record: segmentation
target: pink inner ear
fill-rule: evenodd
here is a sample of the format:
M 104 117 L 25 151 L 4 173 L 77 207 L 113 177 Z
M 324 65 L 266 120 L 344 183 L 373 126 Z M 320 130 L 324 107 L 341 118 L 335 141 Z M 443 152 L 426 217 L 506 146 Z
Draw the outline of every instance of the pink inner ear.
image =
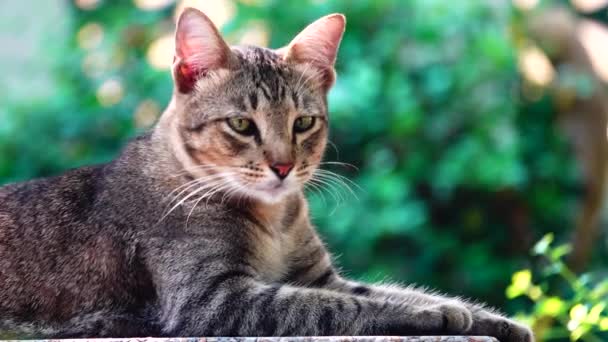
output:
M 326 67 L 333 67 L 345 27 L 345 17 L 340 14 L 332 14 L 315 21 L 298 34 L 288 46 L 286 58 L 294 60 L 300 63 L 312 63 L 319 66 Z
M 227 62 L 228 56 L 230 52 L 228 47 L 211 21 L 201 12 L 195 9 L 189 8 L 184 11 L 178 21 L 176 36 L 176 54 L 174 60 L 174 74 L 177 87 L 180 91 L 185 93 L 192 90 L 197 80 L 204 75 L 209 70 L 223 67 Z
M 194 68 L 190 65 L 183 62 L 179 62 L 175 64 L 173 69 L 174 71 L 176 85 L 181 93 L 188 93 L 193 90 L 197 80 L 205 76 L 205 69 L 198 69 Z

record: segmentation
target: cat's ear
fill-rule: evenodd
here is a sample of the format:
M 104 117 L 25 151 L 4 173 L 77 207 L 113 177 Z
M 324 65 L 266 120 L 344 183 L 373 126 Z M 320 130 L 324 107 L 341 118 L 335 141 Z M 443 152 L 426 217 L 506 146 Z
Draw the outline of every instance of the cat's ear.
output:
M 344 15 L 336 13 L 328 15 L 317 20 L 309 25 L 292 40 L 289 45 L 279 50 L 286 61 L 301 64 L 311 64 L 321 71 L 324 78 L 323 83 L 329 90 L 335 79 L 335 75 L 334 66 L 336 59 L 339 46 L 345 29 L 346 19 Z
M 207 72 L 214 69 L 218 69 L 227 66 L 231 52 L 228 46 L 221 36 L 218 30 L 209 18 L 203 13 L 193 8 L 186 8 L 182 13 L 178 19 L 175 39 L 175 52 L 173 68 L 173 73 L 176 86 L 180 92 L 187 93 L 191 91 L 199 78 L 204 77 Z

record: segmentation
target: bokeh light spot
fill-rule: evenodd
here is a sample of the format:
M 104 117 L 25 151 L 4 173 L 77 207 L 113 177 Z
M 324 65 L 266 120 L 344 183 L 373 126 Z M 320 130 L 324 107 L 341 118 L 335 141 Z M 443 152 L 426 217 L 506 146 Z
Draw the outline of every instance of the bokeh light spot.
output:
M 531 10 L 535 7 L 536 7 L 539 1 L 540 0 L 513 0 L 513 5 L 517 8 L 523 11 L 527 11 Z
M 100 0 L 75 0 L 74 2 L 77 7 L 84 10 L 91 10 L 96 9 L 100 2 Z
M 154 10 L 159 10 L 164 8 L 173 3 L 176 0 L 133 0 L 134 3 L 139 9 L 151 11 Z
M 124 91 L 122 83 L 117 79 L 109 79 L 100 86 L 97 91 L 97 98 L 100 104 L 105 107 L 109 107 L 114 105 L 120 102 L 124 95 Z
M 259 21 L 253 21 L 248 24 L 245 28 L 239 40 L 239 44 L 244 45 L 267 46 L 269 42 L 270 36 L 270 31 L 268 27 L 265 22 Z
M 539 49 L 534 46 L 530 46 L 521 50 L 518 56 L 518 65 L 521 72 L 525 79 L 531 83 L 541 86 L 546 86 L 553 81 L 555 74 L 555 70 L 547 56 Z
M 206 14 L 218 28 L 220 28 L 235 16 L 236 9 L 233 1 L 227 0 L 201 1 L 203 0 L 182 0 L 177 4 L 175 11 L 175 21 L 186 7 L 192 7 L 198 9 Z
M 602 81 L 608 82 L 608 29 L 603 25 L 597 22 L 589 20 L 585 20 L 578 26 L 577 35 L 589 57 L 594 71 Z
M 136 109 L 134 116 L 135 126 L 138 128 L 148 128 L 152 126 L 155 122 L 159 116 L 161 112 L 161 108 L 159 104 L 155 100 L 151 99 L 145 99 L 140 103 Z
M 587 13 L 596 11 L 608 5 L 608 0 L 571 0 L 571 2 L 575 8 L 582 12 L 583 12 Z
M 86 24 L 81 27 L 77 34 L 77 38 L 78 46 L 83 49 L 93 49 L 99 46 L 99 44 L 103 41 L 104 33 L 103 27 L 99 23 L 91 22 Z
M 94 78 L 99 77 L 103 75 L 107 68 L 107 57 L 103 53 L 99 52 L 94 52 L 86 55 L 82 62 L 82 69 L 84 73 L 89 77 Z
M 153 67 L 157 69 L 162 70 L 168 69 L 171 67 L 174 50 L 174 39 L 173 35 L 169 34 L 159 38 L 152 42 L 148 48 L 146 56 L 148 63 Z

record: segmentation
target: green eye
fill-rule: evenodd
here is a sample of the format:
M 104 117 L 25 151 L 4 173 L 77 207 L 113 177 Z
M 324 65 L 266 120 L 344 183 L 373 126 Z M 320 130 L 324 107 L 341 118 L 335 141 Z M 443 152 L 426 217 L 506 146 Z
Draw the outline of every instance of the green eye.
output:
M 306 131 L 312 128 L 315 122 L 316 117 L 308 116 L 303 116 L 298 118 L 297 118 L 294 123 L 294 131 L 297 133 L 301 133 Z
M 240 117 L 232 117 L 234 118 L 229 118 L 227 121 L 230 127 L 235 131 L 241 134 L 246 135 L 252 135 L 255 133 L 256 129 L 255 124 L 249 119 L 244 118 Z

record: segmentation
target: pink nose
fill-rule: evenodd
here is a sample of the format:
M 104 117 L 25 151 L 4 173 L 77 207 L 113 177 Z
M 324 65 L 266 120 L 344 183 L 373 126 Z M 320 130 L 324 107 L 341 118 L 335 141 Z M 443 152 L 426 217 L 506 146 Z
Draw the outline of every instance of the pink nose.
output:
M 288 176 L 289 172 L 293 169 L 294 164 L 292 163 L 275 163 L 271 165 L 270 164 L 270 169 L 281 179 L 283 179 Z

